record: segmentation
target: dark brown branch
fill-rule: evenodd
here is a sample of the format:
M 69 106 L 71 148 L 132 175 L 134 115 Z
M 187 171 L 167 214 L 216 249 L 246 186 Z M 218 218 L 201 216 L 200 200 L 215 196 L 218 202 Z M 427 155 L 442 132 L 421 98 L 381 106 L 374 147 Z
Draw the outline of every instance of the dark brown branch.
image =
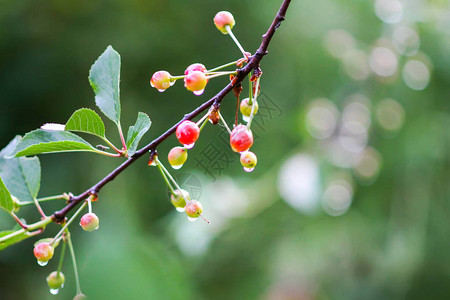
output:
M 262 37 L 262 41 L 259 47 L 246 66 L 238 70 L 235 78 L 233 82 L 224 87 L 220 92 L 190 113 L 185 115 L 181 120 L 157 138 L 141 149 L 92 187 L 81 194 L 77 196 L 72 197 L 66 206 L 53 214 L 53 219 L 58 222 L 62 221 L 71 209 L 79 204 L 91 194 L 97 194 L 105 185 L 113 180 L 123 171 L 141 157 L 150 151 L 155 150 L 157 146 L 165 140 L 175 132 L 178 125 L 185 120 L 191 120 L 212 106 L 218 107 L 226 95 L 232 91 L 233 87 L 241 83 L 250 72 L 259 66 L 260 62 L 263 58 L 268 53 L 267 49 L 276 30 L 284 19 L 291 0 L 284 0 L 276 16 L 268 30 Z

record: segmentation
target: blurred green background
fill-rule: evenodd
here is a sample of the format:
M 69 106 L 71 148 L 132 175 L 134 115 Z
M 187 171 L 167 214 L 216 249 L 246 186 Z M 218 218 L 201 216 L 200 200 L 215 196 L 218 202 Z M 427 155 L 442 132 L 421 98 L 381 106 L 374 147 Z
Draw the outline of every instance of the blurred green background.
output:
M 190 222 L 170 205 L 166 188 L 157 170 L 147 166 L 144 158 L 103 189 L 94 209 L 101 221 L 100 229 L 87 235 L 75 224 L 72 229 L 83 291 L 91 299 L 448 299 L 450 292 L 450 183 L 450 4 L 444 0 L 415 1 L 379 0 L 373 1 L 319 0 L 315 1 L 292 1 L 286 20 L 275 37 L 261 66 L 264 72 L 259 115 L 252 126 L 256 137 L 252 149 L 258 156 L 258 166 L 252 173 L 244 173 L 237 157 L 224 142 L 224 128 L 207 126 L 183 169 L 172 172 L 204 205 L 204 216 L 212 222 Z M 140 144 L 150 141 L 225 85 L 227 78 L 211 80 L 203 96 L 197 97 L 186 91 L 181 81 L 161 95 L 148 84 L 152 73 L 161 69 L 180 75 L 189 64 L 202 61 L 208 69 L 239 58 L 239 51 L 228 37 L 219 33 L 211 21 L 219 10 L 231 10 L 237 22 L 234 31 L 247 51 L 254 52 L 282 1 L 178 1 L 63 1 L 51 0 L 19 1 L 3 0 L 0 4 L 0 143 L 3 147 L 17 134 L 22 135 L 48 122 L 65 123 L 73 111 L 84 106 L 98 110 L 87 77 L 90 66 L 109 44 L 122 55 L 121 95 L 124 129 L 133 124 L 139 110 L 149 114 L 154 124 Z M 71 299 L 76 292 L 70 257 L 65 262 L 66 285 L 57 297 L 49 294 L 44 277 L 56 268 L 57 258 L 44 268 L 35 264 L 31 239 L 0 252 L 0 299 Z M 69 192 L 79 194 L 121 163 L 115 159 L 83 154 L 41 155 L 42 175 L 40 197 Z M 222 112 L 230 124 L 234 118 L 235 98 L 230 95 L 223 101 Z M 173 136 L 158 149 L 162 159 L 177 142 Z M 7 230 L 15 224 L 6 213 L 0 212 L 0 227 Z M 36 222 L 37 212 L 31 207 L 21 210 L 20 216 Z M 109 139 L 119 143 L 113 124 L 105 119 Z M 48 213 L 60 208 L 62 203 L 45 203 L 44 208 Z M 41 237 L 49 237 L 56 233 L 56 226 L 50 226 Z

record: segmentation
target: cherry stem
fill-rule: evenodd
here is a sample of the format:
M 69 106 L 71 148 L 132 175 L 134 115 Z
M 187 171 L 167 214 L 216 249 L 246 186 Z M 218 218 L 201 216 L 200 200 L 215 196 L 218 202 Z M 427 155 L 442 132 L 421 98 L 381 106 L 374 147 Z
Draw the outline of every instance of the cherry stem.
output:
M 249 105 L 253 105 L 253 84 L 251 80 L 252 75 L 250 73 L 249 76 L 249 99 L 248 103 Z
M 205 119 L 207 119 L 211 113 L 210 109 L 200 120 L 196 122 L 196 125 L 199 126 L 201 122 L 202 123 Z
M 64 260 L 66 247 L 66 242 L 64 238 L 63 239 L 63 243 L 61 251 L 60 258 L 57 270 L 57 277 L 59 277 L 60 272 L 61 272 Z
M 208 224 L 212 223 L 206 219 L 206 217 L 205 219 L 201 213 L 200 215 L 204 221 L 208 223 Z
M 188 75 L 182 75 L 178 76 L 171 76 L 170 79 L 171 81 L 175 81 L 179 79 L 183 79 Z
M 247 129 L 250 129 L 251 124 L 255 114 L 255 109 L 257 101 L 258 92 L 259 88 L 260 77 L 258 77 L 256 81 L 255 87 L 255 91 L 254 100 L 252 106 L 251 115 L 250 113 L 249 121 L 247 123 Z
M 115 154 L 99 150 L 95 149 L 97 150 L 93 150 L 93 152 L 103 155 L 111 157 L 122 157 L 124 152 L 123 151 L 121 152 L 122 154 L 119 153 Z
M 225 120 L 221 114 L 222 113 L 218 112 L 220 118 L 225 127 L 230 135 L 231 135 L 232 132 L 228 126 Z
M 40 198 L 35 199 L 39 202 L 42 202 L 56 200 L 69 200 L 69 196 L 67 194 L 63 194 L 61 195 L 52 196 Z M 20 206 L 24 206 L 32 204 L 36 203 L 33 201 L 28 201 L 20 202 L 20 201 L 16 203 Z
M 42 208 L 36 198 L 33 198 L 33 201 L 37 209 L 42 217 L 45 218 L 47 217 L 44 212 Z
M 158 168 L 162 176 L 165 181 L 171 192 L 171 193 L 175 195 L 175 191 L 169 181 L 160 164 L 159 161 L 156 161 L 156 165 Z
M 235 71 L 229 71 L 225 72 L 220 72 L 216 74 L 207 76 L 208 79 L 210 79 L 226 75 L 236 75 L 237 72 Z
M 246 56 L 246 51 L 245 51 L 240 43 L 233 33 L 230 26 L 228 25 L 226 25 L 225 28 L 228 33 L 238 47 L 239 49 L 242 53 L 245 58 Z
M 84 209 L 88 202 L 88 200 L 86 200 L 79 208 L 74 214 L 66 223 L 63 227 L 52 240 L 51 245 L 53 245 L 56 241 L 68 227 L 81 212 Z
M 82 294 L 81 290 L 80 283 L 77 266 L 77 263 L 74 250 L 69 231 L 68 230 L 66 231 L 67 235 L 67 241 L 73 264 L 75 280 L 76 282 L 77 294 Z
M 156 156 L 156 161 L 159 166 L 160 164 L 160 166 L 164 172 L 165 172 L 167 176 L 172 182 L 175 186 L 178 191 L 179 191 L 181 196 L 183 197 L 187 204 L 189 201 L 182 192 L 180 186 L 178 184 L 169 172 L 159 160 Z
M 90 196 L 87 200 L 88 205 L 88 209 L 89 213 L 92 213 L 92 199 Z
M 237 64 L 238 60 L 231 62 L 217 67 L 206 71 L 209 73 L 214 72 L 218 70 L 220 70 L 227 67 L 233 66 Z

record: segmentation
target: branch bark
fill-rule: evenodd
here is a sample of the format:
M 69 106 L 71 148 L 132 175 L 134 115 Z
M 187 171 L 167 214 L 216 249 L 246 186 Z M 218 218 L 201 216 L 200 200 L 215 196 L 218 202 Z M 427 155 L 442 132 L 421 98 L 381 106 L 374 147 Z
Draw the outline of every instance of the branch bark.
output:
M 217 94 L 190 113 L 186 114 L 179 122 L 175 124 L 165 132 L 148 144 L 136 152 L 133 156 L 129 158 L 114 170 L 97 183 L 79 195 L 72 197 L 66 206 L 52 215 L 53 220 L 57 222 L 63 221 L 66 215 L 75 207 L 92 194 L 96 194 L 108 183 L 115 179 L 121 173 L 138 159 L 147 153 L 156 150 L 156 147 L 160 144 L 175 132 L 178 125 L 186 120 L 191 120 L 212 106 L 219 107 L 224 97 L 232 91 L 233 87 L 241 83 L 250 72 L 259 67 L 259 65 L 264 56 L 268 54 L 268 47 L 277 29 L 285 19 L 286 12 L 290 4 L 291 0 L 284 0 L 272 23 L 267 31 L 262 37 L 262 41 L 259 47 L 253 56 L 249 60 L 246 66 L 237 70 L 237 74 L 235 80 L 226 86 Z

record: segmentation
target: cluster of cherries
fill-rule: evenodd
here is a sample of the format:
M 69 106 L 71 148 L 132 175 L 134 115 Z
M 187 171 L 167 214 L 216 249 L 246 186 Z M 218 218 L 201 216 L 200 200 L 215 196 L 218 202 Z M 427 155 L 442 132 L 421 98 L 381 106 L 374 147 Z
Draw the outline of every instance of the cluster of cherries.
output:
M 35 246 L 33 250 L 34 255 L 36 258 L 39 265 L 44 266 L 53 258 L 55 248 L 59 245 L 59 241 L 54 239 L 44 239 L 44 241 L 39 241 Z M 60 289 L 64 287 L 65 279 L 64 273 L 58 270 L 52 272 L 47 276 L 46 280 L 52 294 L 57 294 Z M 80 225 L 83 230 L 90 232 L 95 230 L 99 228 L 99 219 L 94 213 L 90 212 L 83 215 L 80 220 Z M 85 299 L 85 295 L 79 293 L 73 300 L 78 300 Z M 90 199 L 86 201 L 92 201 Z
M 224 34 L 229 34 L 237 44 L 245 57 L 233 63 L 209 70 L 202 63 L 195 63 L 187 67 L 183 76 L 172 76 L 168 71 L 159 71 L 154 73 L 150 81 L 151 86 L 162 92 L 174 84 L 179 79 L 184 79 L 184 84 L 187 90 L 191 91 L 197 96 L 202 94 L 210 78 L 226 75 L 231 75 L 232 80 L 236 72 L 214 72 L 225 66 L 235 65 L 242 68 L 243 63 L 247 62 L 251 54 L 244 51 L 242 47 L 232 33 L 231 29 L 235 26 L 235 20 L 231 13 L 223 11 L 216 14 L 214 18 L 214 22 L 217 28 Z M 250 98 L 243 99 L 240 104 L 240 111 L 244 120 L 248 125 L 236 124 L 232 130 L 229 130 L 230 136 L 230 143 L 231 149 L 235 152 L 240 153 L 240 161 L 245 171 L 250 172 L 254 169 L 257 163 L 257 158 L 255 154 L 249 150 L 253 143 L 253 136 L 249 122 L 258 110 L 258 104 L 256 100 L 257 95 L 255 89 L 259 94 L 259 78 L 258 84 L 254 85 L 255 78 L 250 83 L 251 95 Z M 201 130 L 206 123 L 208 118 L 211 123 L 217 124 L 221 118 L 227 128 L 229 128 L 218 111 L 213 108 L 197 123 L 187 120 L 180 123 L 176 130 L 176 137 L 182 145 L 172 148 L 168 154 L 168 160 L 173 169 L 180 169 L 186 161 L 188 157 L 188 149 L 192 148 L 199 137 Z M 189 219 L 193 221 L 201 216 L 203 209 L 201 203 L 196 200 L 192 200 L 188 192 L 179 188 L 173 189 L 168 181 L 167 183 L 172 190 L 171 201 L 178 211 L 186 213 Z M 162 164 L 158 161 L 157 163 L 152 165 Z M 255 93 L 255 99 L 251 97 Z

